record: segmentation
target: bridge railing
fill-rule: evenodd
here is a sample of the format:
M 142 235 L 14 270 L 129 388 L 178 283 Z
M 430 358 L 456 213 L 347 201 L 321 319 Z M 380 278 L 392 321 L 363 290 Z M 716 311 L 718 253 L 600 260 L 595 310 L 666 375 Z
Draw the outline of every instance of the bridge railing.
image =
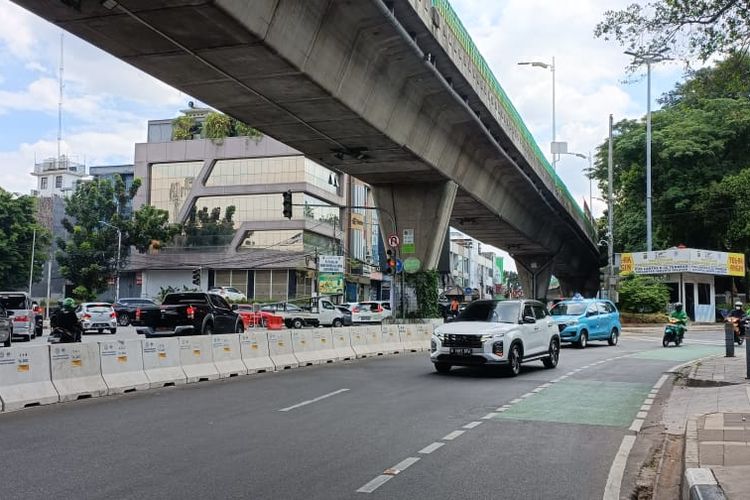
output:
M 595 227 L 575 200 L 564 183 L 549 163 L 518 112 L 505 92 L 464 26 L 462 22 L 448 0 L 431 0 L 433 6 L 439 13 L 464 50 L 494 94 L 505 111 L 519 131 L 521 138 L 535 155 L 537 160 L 546 171 L 553 182 L 557 192 L 563 196 L 568 203 L 564 203 L 570 211 L 575 211 L 588 229 L 589 235 L 593 238 L 596 233 Z

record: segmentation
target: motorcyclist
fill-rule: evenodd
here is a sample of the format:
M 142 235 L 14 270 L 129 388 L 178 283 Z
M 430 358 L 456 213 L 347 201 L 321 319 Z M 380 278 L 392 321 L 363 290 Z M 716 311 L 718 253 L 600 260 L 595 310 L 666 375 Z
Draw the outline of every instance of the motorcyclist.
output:
M 50 317 L 50 324 L 53 329 L 58 329 L 63 330 L 73 337 L 74 342 L 81 342 L 81 330 L 79 320 L 75 312 L 76 304 L 72 298 L 65 298 L 62 302 L 60 308 Z
M 674 320 L 675 324 L 679 326 L 678 334 L 681 338 L 685 334 L 688 317 L 686 313 L 683 309 L 683 305 L 679 302 L 674 304 L 674 309 L 670 315 L 670 319 Z
M 728 313 L 727 318 L 728 322 L 732 318 L 736 318 L 737 322 L 736 331 L 739 335 L 742 335 L 742 328 L 743 324 L 746 319 L 746 314 L 743 310 L 743 303 L 740 301 L 736 301 L 732 310 Z

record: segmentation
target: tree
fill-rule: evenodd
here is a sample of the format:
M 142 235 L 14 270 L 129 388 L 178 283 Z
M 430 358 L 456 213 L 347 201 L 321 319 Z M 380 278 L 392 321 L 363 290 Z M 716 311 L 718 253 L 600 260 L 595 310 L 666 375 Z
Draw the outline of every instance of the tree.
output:
M 35 230 L 36 238 L 34 253 L 33 273 L 36 282 L 42 277 L 42 267 L 46 260 L 50 238 L 49 232 L 37 223 L 35 216 L 36 204 L 36 198 L 29 196 L 18 196 L 0 188 L 0 290 L 6 290 L 25 289 L 28 285 L 30 263 Z
M 215 247 L 228 245 L 234 237 L 235 231 L 233 218 L 236 211 L 236 206 L 228 206 L 225 210 L 224 217 L 221 217 L 221 208 L 215 207 L 209 211 L 208 207 L 204 207 L 199 210 L 194 206 L 190 211 L 187 220 L 183 226 L 182 232 L 186 246 L 207 247 Z
M 256 129 L 225 114 L 217 112 L 210 112 L 201 122 L 197 121 L 193 116 L 183 115 L 176 118 L 172 121 L 172 140 L 176 141 L 193 139 L 197 136 L 217 141 L 227 137 L 249 137 L 255 139 L 261 139 L 262 133 Z
M 665 48 L 670 49 L 672 53 L 687 60 L 697 58 L 704 61 L 717 54 L 728 54 L 734 52 L 744 52 L 750 41 L 750 4 L 745 0 L 692 0 L 686 1 L 658 0 L 644 5 L 633 3 L 621 11 L 605 11 L 603 20 L 595 27 L 595 36 L 608 40 L 613 39 L 631 51 L 655 53 Z
M 135 246 L 140 253 L 146 251 L 152 240 L 169 240 L 179 229 L 168 223 L 168 212 L 146 205 L 128 217 L 128 204 L 132 202 L 141 185 L 140 179 L 136 179 L 128 190 L 118 175 L 114 182 L 104 179 L 97 179 L 79 185 L 74 192 L 66 201 L 66 217 L 61 223 L 69 234 L 68 239 L 58 239 L 59 250 L 56 256 L 63 276 L 73 284 L 76 298 L 88 301 L 107 289 L 109 278 L 117 273 L 117 228 L 121 230 L 122 238 L 120 269 L 127 263 L 130 247 Z
M 704 69 L 677 86 L 665 99 L 665 107 L 653 113 L 652 163 L 652 196 L 654 248 L 664 248 L 680 244 L 701 248 L 727 249 L 726 221 L 717 210 L 726 210 L 726 196 L 719 207 L 717 187 L 726 176 L 735 175 L 748 165 L 750 154 L 750 101 L 746 96 L 737 96 L 738 85 L 729 85 L 724 77 L 727 63 L 720 63 L 715 67 Z M 615 252 L 645 249 L 645 125 L 642 120 L 623 120 L 614 126 L 614 159 L 613 177 Z M 598 150 L 594 175 L 602 192 L 606 192 L 607 172 L 607 144 L 603 143 Z

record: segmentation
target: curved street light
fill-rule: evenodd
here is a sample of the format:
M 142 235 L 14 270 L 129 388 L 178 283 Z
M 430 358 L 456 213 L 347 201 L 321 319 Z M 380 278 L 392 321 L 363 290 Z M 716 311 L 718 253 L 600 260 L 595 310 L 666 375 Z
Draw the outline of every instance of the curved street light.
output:
M 120 274 L 121 240 L 122 232 L 118 227 L 111 224 L 105 221 L 100 220 L 98 223 L 105 226 L 112 228 L 116 230 L 118 234 L 117 254 L 116 267 L 116 279 L 115 302 L 119 301 L 120 282 Z
M 516 63 L 522 66 L 526 65 L 550 70 L 552 75 L 552 143 L 551 147 L 552 157 L 552 163 L 553 169 L 556 169 L 557 157 L 553 149 L 556 142 L 556 114 L 555 107 L 556 98 L 555 94 L 556 90 L 555 77 L 555 58 L 552 56 L 552 62 L 548 63 L 540 61 L 526 61 Z

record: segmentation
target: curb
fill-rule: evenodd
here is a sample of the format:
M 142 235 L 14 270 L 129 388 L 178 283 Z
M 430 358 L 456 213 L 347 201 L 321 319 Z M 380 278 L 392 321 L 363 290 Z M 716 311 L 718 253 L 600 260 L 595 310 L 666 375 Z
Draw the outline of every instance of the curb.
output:
M 693 500 L 726 500 L 726 496 L 721 488 L 718 484 L 710 468 L 686 468 L 684 476 L 684 485 L 683 498 Z

